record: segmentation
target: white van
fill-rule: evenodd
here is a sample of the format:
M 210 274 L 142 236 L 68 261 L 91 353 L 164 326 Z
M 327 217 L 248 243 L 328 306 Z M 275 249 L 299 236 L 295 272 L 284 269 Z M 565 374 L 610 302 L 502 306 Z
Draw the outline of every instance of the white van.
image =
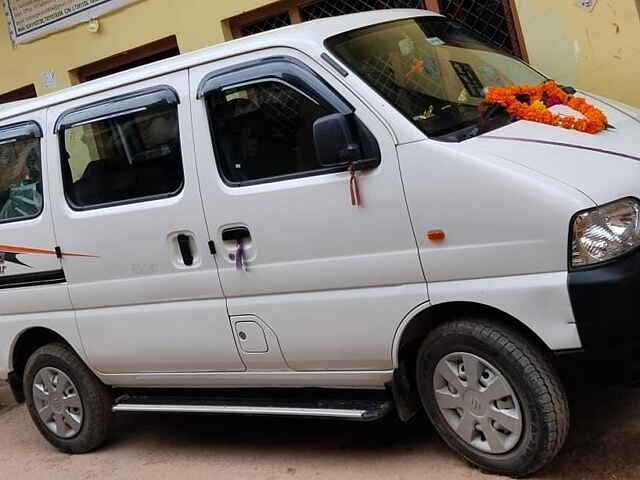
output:
M 478 109 L 486 86 L 541 83 L 547 78 L 521 61 L 485 46 L 454 22 L 420 10 L 389 10 L 321 20 L 236 41 L 108 77 L 0 111 L 0 378 L 9 380 L 18 401 L 25 401 L 40 433 L 62 452 L 83 453 L 102 445 L 111 431 L 113 412 L 177 412 L 291 415 L 373 421 L 395 410 L 404 421 L 423 408 L 445 441 L 467 460 L 487 471 L 516 476 L 531 474 L 551 461 L 561 448 L 569 426 L 569 408 L 559 372 L 562 358 L 593 357 L 608 376 L 630 366 L 640 333 L 633 305 L 640 283 L 640 116 L 637 110 L 583 93 L 578 94 L 605 112 L 615 129 L 593 135 L 512 118 L 503 111 L 481 116 Z

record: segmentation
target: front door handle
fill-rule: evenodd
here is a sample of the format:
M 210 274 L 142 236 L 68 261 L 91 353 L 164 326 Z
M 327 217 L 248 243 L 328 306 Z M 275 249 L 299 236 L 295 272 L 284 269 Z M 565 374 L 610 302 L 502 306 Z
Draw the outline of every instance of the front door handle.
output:
M 176 237 L 179 249 L 184 265 L 189 267 L 194 265 L 194 256 L 193 251 L 191 245 L 191 239 L 188 235 L 184 234 L 180 234 Z
M 248 228 L 243 226 L 232 226 L 222 230 L 222 239 L 228 248 L 233 249 L 228 256 L 234 262 L 237 271 L 248 271 L 248 262 L 246 249 L 250 245 L 252 240 L 250 232 Z
M 223 230 L 222 234 L 222 238 L 223 242 L 231 242 L 238 243 L 246 241 L 252 239 L 248 228 L 239 226 L 240 227 L 231 227 Z

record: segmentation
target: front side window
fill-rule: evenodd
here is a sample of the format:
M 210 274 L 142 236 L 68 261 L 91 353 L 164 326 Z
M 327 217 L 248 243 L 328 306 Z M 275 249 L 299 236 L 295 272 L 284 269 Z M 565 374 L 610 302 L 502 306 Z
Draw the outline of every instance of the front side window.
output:
M 61 134 L 65 191 L 71 205 L 80 208 L 87 208 L 138 201 L 173 195 L 181 189 L 184 181 L 177 111 L 175 104 L 139 110 L 113 118 L 84 123 L 63 130 Z
M 277 81 L 266 81 L 261 83 L 240 86 L 215 93 L 207 98 L 212 130 L 217 152 L 219 167 L 224 178 L 233 183 L 265 181 L 274 178 L 323 170 L 316 158 L 313 135 L 313 126 L 316 120 L 334 112 L 292 87 Z
M 37 217 L 41 212 L 43 207 L 41 158 L 39 138 L 28 138 L 28 139 L 0 141 L 0 222 L 5 222 Z
M 515 84 L 536 85 L 547 79 L 530 67 L 512 56 L 498 51 L 477 40 L 459 24 L 441 17 L 419 17 L 368 27 L 336 36 L 327 41 L 327 47 L 374 89 L 409 119 L 428 136 L 435 138 L 451 135 L 464 129 L 473 129 L 472 135 L 486 131 L 486 123 L 479 108 L 488 87 Z M 511 120 L 504 113 L 500 122 L 490 124 L 495 128 L 503 126 Z

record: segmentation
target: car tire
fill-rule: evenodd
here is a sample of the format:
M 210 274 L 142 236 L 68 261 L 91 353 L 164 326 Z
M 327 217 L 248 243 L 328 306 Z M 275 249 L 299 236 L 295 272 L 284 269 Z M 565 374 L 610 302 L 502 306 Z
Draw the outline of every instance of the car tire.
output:
M 436 429 L 447 444 L 467 461 L 488 473 L 518 477 L 531 475 L 550 463 L 562 448 L 569 430 L 569 409 L 566 394 L 554 367 L 542 350 L 515 329 L 480 319 L 461 319 L 442 325 L 431 332 L 423 342 L 417 356 L 417 383 L 423 406 Z
M 109 438 L 113 423 L 113 397 L 110 389 L 100 382 L 84 363 L 70 348 L 63 344 L 50 344 L 40 348 L 33 353 L 26 364 L 23 381 L 26 404 L 33 421 L 40 432 L 52 445 L 62 452 L 78 454 L 90 452 L 103 444 Z

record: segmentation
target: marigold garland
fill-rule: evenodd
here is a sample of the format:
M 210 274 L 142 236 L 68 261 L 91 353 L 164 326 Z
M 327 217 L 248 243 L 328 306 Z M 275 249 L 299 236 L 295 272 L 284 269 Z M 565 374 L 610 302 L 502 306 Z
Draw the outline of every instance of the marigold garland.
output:
M 490 104 L 498 104 L 504 107 L 509 114 L 517 118 L 580 131 L 592 134 L 598 133 L 609 127 L 606 115 L 599 109 L 589 104 L 585 99 L 576 97 L 563 91 L 554 81 L 547 81 L 537 86 L 511 86 L 490 88 L 485 98 L 486 102 Z M 550 111 L 549 107 L 561 104 L 565 105 L 581 113 L 585 118 L 581 119 L 571 116 L 557 114 Z

